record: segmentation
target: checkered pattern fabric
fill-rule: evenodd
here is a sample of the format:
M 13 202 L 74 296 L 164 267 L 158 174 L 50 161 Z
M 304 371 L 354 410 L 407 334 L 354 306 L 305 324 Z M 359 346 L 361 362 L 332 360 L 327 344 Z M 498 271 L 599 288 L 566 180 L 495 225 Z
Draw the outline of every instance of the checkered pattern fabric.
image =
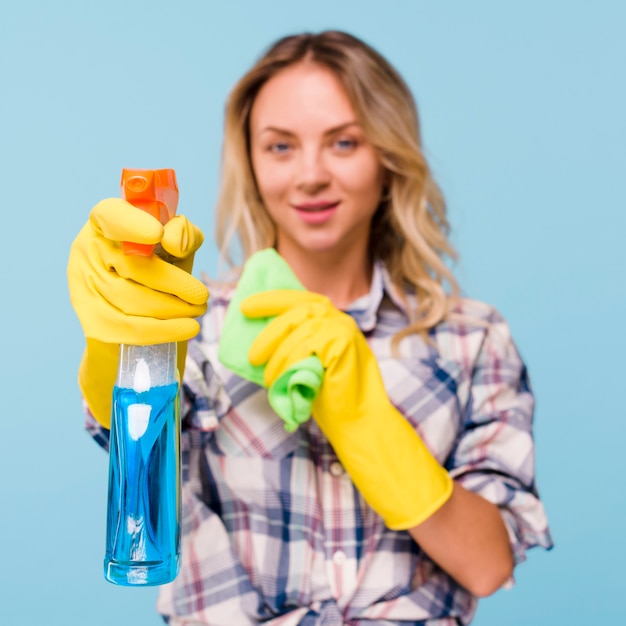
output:
M 312 418 L 292 434 L 285 431 L 283 423 L 268 404 L 266 390 L 233 374 L 217 361 L 218 335 L 233 289 L 212 287 L 210 308 L 203 321 L 201 335 L 189 345 L 183 392 L 183 548 L 181 572 L 174 582 L 161 588 L 158 609 L 171 626 L 248 626 L 262 623 L 271 626 L 449 626 L 470 623 L 477 600 L 430 560 L 406 532 L 390 531 L 365 503 Z M 401 341 L 398 354 L 392 354 L 391 336 L 407 324 L 406 308 L 382 266 L 376 265 L 370 294 L 356 301 L 348 310 L 364 333 L 377 359 L 389 397 L 456 481 L 499 506 L 508 530 L 515 559 L 519 564 L 530 546 L 552 547 L 546 517 L 535 486 L 532 423 L 534 402 L 526 369 L 511 338 L 507 324 L 492 307 L 472 300 L 461 300 L 452 319 L 435 327 L 427 341 L 414 334 Z M 107 434 L 87 415 L 89 431 L 106 448 Z

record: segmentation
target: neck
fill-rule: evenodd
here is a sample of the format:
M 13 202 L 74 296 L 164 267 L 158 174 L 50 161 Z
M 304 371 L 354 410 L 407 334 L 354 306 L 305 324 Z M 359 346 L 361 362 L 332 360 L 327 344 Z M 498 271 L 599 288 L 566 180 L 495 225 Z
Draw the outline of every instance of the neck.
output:
M 334 306 L 341 310 L 345 309 L 356 299 L 368 293 L 371 285 L 372 265 L 366 250 L 350 254 L 331 252 L 322 252 L 299 254 L 285 250 L 278 250 L 289 264 L 298 279 L 307 290 L 325 295 L 330 299 Z

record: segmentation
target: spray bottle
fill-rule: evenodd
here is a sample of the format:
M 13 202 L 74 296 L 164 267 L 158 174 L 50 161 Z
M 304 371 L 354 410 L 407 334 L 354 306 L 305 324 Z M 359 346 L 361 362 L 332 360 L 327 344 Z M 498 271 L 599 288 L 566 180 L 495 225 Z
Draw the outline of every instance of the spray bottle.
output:
M 113 393 L 113 406 L 111 423 L 106 550 L 104 562 L 104 576 L 110 582 L 121 585 L 160 585 L 172 581 L 178 573 L 180 556 L 180 432 L 179 387 L 175 342 L 145 346 L 121 345 L 117 380 Z M 133 170 L 123 169 L 121 183 L 122 197 L 137 207 L 150 213 L 164 224 L 176 213 L 178 192 L 174 170 Z M 146 256 L 160 251 L 158 246 L 123 242 L 124 253 Z

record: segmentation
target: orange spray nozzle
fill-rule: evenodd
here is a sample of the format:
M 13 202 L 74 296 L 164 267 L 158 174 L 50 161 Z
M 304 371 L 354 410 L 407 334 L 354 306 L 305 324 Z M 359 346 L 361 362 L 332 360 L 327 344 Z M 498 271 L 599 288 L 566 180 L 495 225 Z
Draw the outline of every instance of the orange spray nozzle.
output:
M 178 189 L 174 169 L 149 170 L 123 169 L 121 177 L 121 194 L 123 198 L 138 208 L 147 212 L 164 224 L 176 214 L 178 199 Z M 145 256 L 151 255 L 155 246 L 150 244 L 141 244 L 130 242 L 123 242 L 123 253 Z

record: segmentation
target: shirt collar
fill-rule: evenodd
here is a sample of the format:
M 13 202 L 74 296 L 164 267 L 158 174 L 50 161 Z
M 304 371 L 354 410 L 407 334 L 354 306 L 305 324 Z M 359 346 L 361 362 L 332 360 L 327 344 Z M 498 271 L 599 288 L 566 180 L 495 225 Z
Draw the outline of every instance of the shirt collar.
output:
M 397 289 L 393 284 L 388 272 L 381 261 L 379 260 L 374 263 L 370 292 L 354 300 L 345 311 L 355 319 L 360 329 L 364 332 L 372 331 L 376 325 L 378 311 L 385 295 L 387 295 L 396 306 L 405 314 L 407 313 L 406 306 Z

